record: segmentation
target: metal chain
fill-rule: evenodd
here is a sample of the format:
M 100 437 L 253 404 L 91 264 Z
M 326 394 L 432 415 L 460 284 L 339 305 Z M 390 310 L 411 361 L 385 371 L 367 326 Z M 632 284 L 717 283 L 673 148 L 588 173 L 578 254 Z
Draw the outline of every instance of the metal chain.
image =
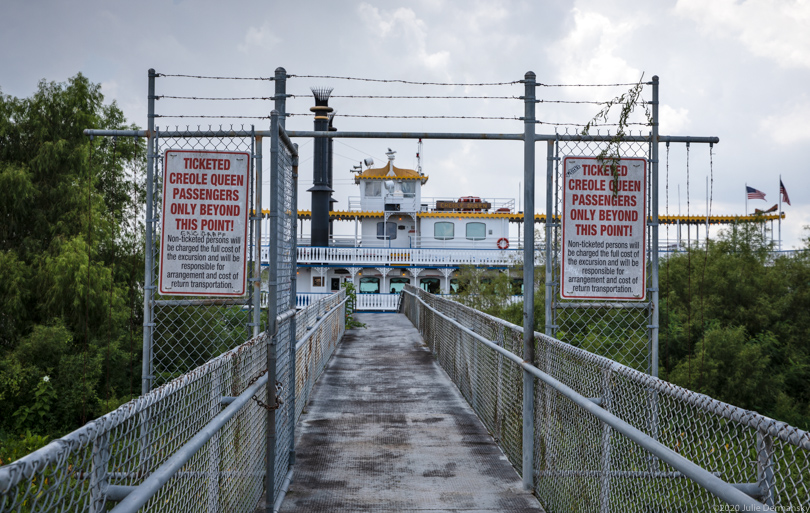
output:
M 251 398 L 260 406 L 268 411 L 277 410 L 284 402 L 280 396 L 284 390 L 283 384 L 277 380 L 275 384 L 276 391 L 275 402 L 275 406 L 270 406 L 263 402 L 255 393 Z M 254 384 L 259 378 L 265 374 L 266 368 L 249 381 L 246 387 L 247 389 Z

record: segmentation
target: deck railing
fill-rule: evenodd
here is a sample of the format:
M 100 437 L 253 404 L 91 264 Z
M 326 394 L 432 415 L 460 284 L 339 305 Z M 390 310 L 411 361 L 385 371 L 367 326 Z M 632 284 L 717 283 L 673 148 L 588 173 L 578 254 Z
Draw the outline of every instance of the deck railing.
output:
M 409 286 L 404 289 L 402 310 L 419 330 L 449 376 L 501 446 L 514 467 L 522 473 L 523 461 L 535 462 L 531 483 L 546 511 L 810 511 L 810 434 L 800 429 L 677 386 L 535 332 L 535 362 L 523 362 L 523 328 Z M 533 411 L 524 412 L 523 391 L 524 372 L 531 375 L 534 383 Z M 523 422 L 526 417 L 534 419 L 532 454 L 523 456 Z
M 522 250 L 512 249 L 503 250 L 416 248 L 370 248 L 320 247 L 298 246 L 297 251 L 298 265 L 315 264 L 340 264 L 348 266 L 379 265 L 440 266 L 474 265 L 481 266 L 508 266 L 518 264 L 522 259 Z M 536 261 L 539 263 L 543 261 L 541 255 L 538 251 Z

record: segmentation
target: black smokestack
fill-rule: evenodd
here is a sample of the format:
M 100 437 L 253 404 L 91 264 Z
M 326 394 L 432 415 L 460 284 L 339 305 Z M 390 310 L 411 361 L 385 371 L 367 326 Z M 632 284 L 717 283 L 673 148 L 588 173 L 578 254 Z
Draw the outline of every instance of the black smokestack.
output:
M 328 186 L 333 190 L 333 145 L 334 139 L 330 137 L 328 140 Z M 338 130 L 333 125 L 333 120 L 336 114 L 336 111 L 329 113 L 328 130 L 331 132 Z M 330 212 L 335 210 L 334 205 L 337 201 L 332 197 L 330 192 L 329 207 Z M 329 232 L 330 240 L 333 236 L 333 222 L 330 218 L 329 223 Z
M 314 144 L 313 167 L 313 187 L 307 191 L 312 192 L 312 219 L 311 224 L 312 246 L 328 246 L 329 240 L 329 218 L 330 198 L 333 191 L 329 184 L 329 171 L 328 167 L 329 155 L 327 138 L 315 138 Z M 314 124 L 314 131 L 327 131 L 329 123 L 329 114 L 333 109 L 328 106 L 328 100 L 333 88 L 311 88 L 317 104 L 309 110 L 315 113 Z

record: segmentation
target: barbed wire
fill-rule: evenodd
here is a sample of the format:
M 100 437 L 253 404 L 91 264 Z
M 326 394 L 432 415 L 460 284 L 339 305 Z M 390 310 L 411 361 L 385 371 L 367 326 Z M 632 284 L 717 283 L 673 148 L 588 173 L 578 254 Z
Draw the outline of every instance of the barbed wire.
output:
M 522 81 L 497 82 L 485 83 L 487 82 L 475 83 L 461 83 L 439 82 L 426 82 L 410 81 L 399 79 L 378 79 L 354 77 L 319 75 L 288 75 L 288 77 L 344 80 L 387 83 L 399 83 L 413 85 L 457 86 L 465 87 L 470 86 L 489 86 L 512 85 L 521 83 Z
M 331 95 L 330 98 L 343 98 L 366 99 L 510 99 L 519 100 L 523 98 L 516 96 L 446 96 L 424 95 L 404 95 L 400 96 L 396 95 Z
M 513 116 L 509 117 L 503 116 L 456 116 L 434 115 L 378 115 L 356 114 L 342 114 L 341 117 L 348 118 L 402 119 L 440 119 L 479 120 L 497 120 L 522 121 L 523 117 Z M 267 120 L 272 118 L 269 116 L 250 116 L 228 115 L 164 115 L 156 114 L 155 118 L 198 119 L 248 119 Z M 586 124 L 580 123 L 548 122 L 550 121 L 535 120 L 536 124 L 555 126 L 586 127 Z M 619 126 L 619 123 L 590 123 L 589 126 L 596 127 L 604 127 Z M 311 117 L 312 113 L 287 113 L 286 116 L 295 117 Z M 649 126 L 648 122 L 631 122 L 623 124 L 627 126 Z
M 193 100 L 201 100 L 208 101 L 206 100 L 217 101 L 227 101 L 250 100 L 273 100 L 276 98 L 271 96 L 269 97 L 203 97 L 183 96 L 179 96 L 161 95 L 154 98 L 157 99 L 170 99 Z M 294 97 L 294 95 L 286 95 L 289 97 Z
M 554 88 L 563 87 L 623 87 L 634 86 L 638 85 L 638 82 L 628 83 L 595 84 L 547 84 L 538 82 L 536 85 L 539 87 L 556 87 Z M 653 82 L 644 82 L 645 85 L 651 85 Z
M 446 96 L 424 95 L 331 95 L 330 98 L 367 99 L 478 99 L 515 100 L 524 100 L 524 97 L 518 96 Z M 169 99 L 190 100 L 213 101 L 241 101 L 245 100 L 252 101 L 268 101 L 277 99 L 273 96 L 235 97 L 207 97 L 185 96 L 159 95 L 154 99 Z M 611 102 L 599 101 L 573 100 L 546 100 L 540 99 L 535 102 L 539 104 L 545 103 L 552 104 L 576 104 L 605 105 Z M 289 98 L 309 97 L 311 94 L 285 94 Z M 614 105 L 626 104 L 628 102 L 618 102 Z
M 324 75 L 288 74 L 285 78 L 309 78 L 343 80 L 372 82 L 385 83 L 399 83 L 413 85 L 456 86 L 466 87 L 481 86 L 493 86 L 512 85 L 524 83 L 524 80 L 519 80 L 500 82 L 458 83 L 448 82 L 427 82 L 411 81 L 399 79 L 378 79 L 370 78 Z M 274 81 L 276 77 L 247 77 L 225 76 L 215 76 L 180 74 L 156 73 L 156 77 L 194 78 L 199 79 L 234 80 Z M 586 84 L 550 84 L 537 82 L 536 87 L 625 87 L 638 85 L 638 82 L 628 83 Z M 645 82 L 644 85 L 649 85 L 653 82 Z
M 173 74 L 157 73 L 156 76 L 159 77 L 191 78 L 202 79 L 227 80 L 242 80 L 265 81 L 273 81 L 276 79 L 273 77 L 244 77 L 222 76 L 207 76 L 199 75 L 177 74 Z
M 519 120 L 520 118 L 513 116 L 509 117 L 497 116 L 458 116 L 436 115 L 379 115 L 357 114 L 340 114 L 340 118 L 367 118 L 390 119 L 470 119 L 493 120 Z M 288 113 L 287 116 L 302 116 L 311 117 L 312 113 Z

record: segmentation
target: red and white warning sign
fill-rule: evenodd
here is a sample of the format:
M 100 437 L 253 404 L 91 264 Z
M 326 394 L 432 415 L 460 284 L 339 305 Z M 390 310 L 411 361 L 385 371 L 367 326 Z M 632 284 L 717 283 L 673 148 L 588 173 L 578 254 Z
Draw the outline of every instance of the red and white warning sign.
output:
M 242 296 L 245 292 L 246 276 L 246 246 L 249 203 L 248 190 L 250 154 L 241 152 L 226 152 L 167 150 L 164 160 L 162 224 L 161 234 L 159 290 L 161 294 L 208 296 Z
M 600 163 L 596 157 L 566 157 L 564 161 L 563 200 L 561 297 L 574 299 L 643 300 L 646 296 L 646 160 L 642 158 L 622 158 L 618 164 L 618 182 L 614 182 L 610 163 Z

